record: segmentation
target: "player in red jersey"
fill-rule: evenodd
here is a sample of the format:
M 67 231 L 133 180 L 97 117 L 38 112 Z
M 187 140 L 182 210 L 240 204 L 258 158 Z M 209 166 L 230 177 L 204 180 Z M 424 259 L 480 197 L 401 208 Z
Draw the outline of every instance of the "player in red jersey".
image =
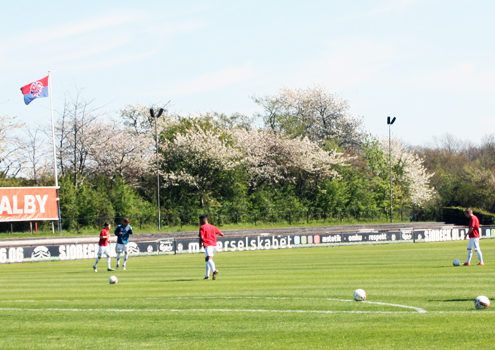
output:
M 208 223 L 208 215 L 202 215 L 199 217 L 200 223 L 199 235 L 200 245 L 204 246 L 205 254 L 206 270 L 204 279 L 209 279 L 210 273 L 212 273 L 212 279 L 215 280 L 219 272 L 216 268 L 213 258 L 216 249 L 217 241 L 217 236 L 224 236 L 224 234 L 215 226 Z
M 99 244 L 98 242 L 99 248 L 97 254 L 96 260 L 93 266 L 93 270 L 97 273 L 97 266 L 99 259 L 103 256 L 101 255 L 106 255 L 107 259 L 107 270 L 110 271 L 114 271 L 111 267 L 111 259 L 109 250 L 110 240 L 110 224 L 106 223 L 105 223 L 100 233 L 99 238 Z
M 473 247 L 476 251 L 478 259 L 479 260 L 478 265 L 483 266 L 484 264 L 483 258 L 479 243 L 480 233 L 479 229 L 480 227 L 479 220 L 473 213 L 472 208 L 468 208 L 465 210 L 465 214 L 470 220 L 469 225 L 469 229 L 464 238 L 465 240 L 469 235 L 469 240 L 467 248 L 468 253 L 467 254 L 467 259 L 463 266 L 470 266 L 471 262 L 472 254 Z

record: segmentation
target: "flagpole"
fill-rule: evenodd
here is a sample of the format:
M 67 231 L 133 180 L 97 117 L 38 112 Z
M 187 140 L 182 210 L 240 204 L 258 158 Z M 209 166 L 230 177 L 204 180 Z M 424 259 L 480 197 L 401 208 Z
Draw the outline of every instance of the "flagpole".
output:
M 56 155 L 55 133 L 54 118 L 53 106 L 52 99 L 52 91 L 53 83 L 51 77 L 51 73 L 52 72 L 48 71 L 48 78 L 49 102 L 51 121 L 52 144 L 53 156 L 53 168 L 55 184 L 57 188 L 57 194 L 59 194 L 58 187 L 59 187 L 58 178 L 58 173 Z M 60 200 L 61 199 L 57 198 L 57 203 L 59 220 L 58 221 L 58 230 L 61 231 L 61 217 L 60 204 Z

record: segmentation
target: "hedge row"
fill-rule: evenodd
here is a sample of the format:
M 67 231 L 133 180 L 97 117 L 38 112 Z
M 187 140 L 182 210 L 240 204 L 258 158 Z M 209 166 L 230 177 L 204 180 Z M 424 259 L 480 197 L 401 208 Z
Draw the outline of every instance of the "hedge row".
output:
M 442 220 L 446 223 L 461 225 L 468 225 L 469 221 L 464 212 L 466 208 L 460 207 L 443 207 L 442 210 Z M 495 222 L 495 214 L 486 211 L 478 208 L 473 208 L 473 213 L 480 219 L 480 224 L 485 225 L 493 225 Z

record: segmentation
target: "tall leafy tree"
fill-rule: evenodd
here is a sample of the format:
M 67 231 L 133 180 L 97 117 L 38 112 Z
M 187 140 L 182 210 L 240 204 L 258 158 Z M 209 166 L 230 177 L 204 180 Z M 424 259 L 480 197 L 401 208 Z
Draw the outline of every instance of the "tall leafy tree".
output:
M 348 102 L 319 87 L 305 89 L 283 89 L 277 95 L 266 96 L 255 98 L 255 102 L 263 108 L 262 117 L 267 128 L 277 132 L 283 132 L 291 137 L 306 137 L 313 141 L 323 143 L 329 140 L 339 147 L 350 148 L 356 148 L 363 142 L 363 133 L 361 129 L 361 122 L 356 118 L 350 115 Z

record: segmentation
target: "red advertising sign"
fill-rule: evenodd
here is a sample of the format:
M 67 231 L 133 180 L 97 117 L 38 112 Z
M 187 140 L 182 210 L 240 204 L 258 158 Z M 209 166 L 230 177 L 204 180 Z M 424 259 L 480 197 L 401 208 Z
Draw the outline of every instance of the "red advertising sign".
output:
M 0 222 L 31 221 L 54 221 L 58 220 L 57 191 L 57 187 L 0 187 Z

